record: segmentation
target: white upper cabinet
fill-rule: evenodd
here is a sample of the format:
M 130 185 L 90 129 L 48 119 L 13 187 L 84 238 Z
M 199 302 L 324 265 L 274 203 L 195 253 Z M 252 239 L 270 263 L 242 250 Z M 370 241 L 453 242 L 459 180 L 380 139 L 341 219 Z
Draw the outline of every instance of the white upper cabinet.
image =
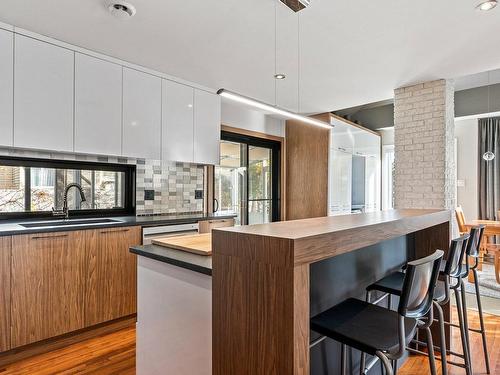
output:
M 109 155 L 121 155 L 122 101 L 122 66 L 76 52 L 75 59 L 75 136 L 74 143 L 76 152 Z
M 194 92 L 193 88 L 167 80 L 162 80 L 162 90 L 163 88 L 162 103 L 163 112 L 162 121 L 162 160 L 171 161 L 192 162 L 194 157 L 193 148 L 194 131 L 193 120 Z
M 354 148 L 354 133 L 356 129 L 348 124 L 344 123 L 339 120 L 333 118 L 331 122 L 334 126 L 330 133 L 331 135 L 331 140 L 330 147 L 333 149 L 345 152 L 352 153 Z
M 0 113 L 0 145 L 5 146 L 13 146 L 13 76 L 14 72 L 13 67 L 13 33 L 11 32 L 0 29 Z
M 15 39 L 14 118 L 14 146 L 19 147 L 54 150 L 55 151 L 73 151 L 73 128 L 74 52 L 67 49 L 16 34 Z
M 221 101 L 219 96 L 202 90 L 195 90 L 194 97 L 194 162 L 202 164 L 219 164 L 220 156 L 219 148 L 220 144 Z
M 161 156 L 161 130 L 162 104 L 161 100 L 162 96 L 162 79 L 155 76 L 124 67 L 123 72 L 123 156 L 146 158 L 160 160 Z
M 354 147 L 354 154 L 362 156 L 373 156 L 380 157 L 381 153 L 381 138 L 379 135 L 366 131 L 358 129 L 354 135 L 355 136 Z

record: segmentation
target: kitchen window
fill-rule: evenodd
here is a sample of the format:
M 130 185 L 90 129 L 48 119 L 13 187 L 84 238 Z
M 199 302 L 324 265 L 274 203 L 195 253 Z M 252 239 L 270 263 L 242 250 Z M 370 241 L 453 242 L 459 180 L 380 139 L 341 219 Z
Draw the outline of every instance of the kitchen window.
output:
M 107 164 L 71 161 L 63 161 L 2 157 L 0 161 L 0 219 L 24 218 L 29 217 L 46 217 L 52 215 L 52 209 L 62 209 L 65 186 L 71 183 L 80 184 L 85 194 L 86 200 L 82 202 L 76 189 L 71 189 L 68 193 L 68 208 L 71 216 L 106 216 L 135 214 L 135 166 L 116 164 Z

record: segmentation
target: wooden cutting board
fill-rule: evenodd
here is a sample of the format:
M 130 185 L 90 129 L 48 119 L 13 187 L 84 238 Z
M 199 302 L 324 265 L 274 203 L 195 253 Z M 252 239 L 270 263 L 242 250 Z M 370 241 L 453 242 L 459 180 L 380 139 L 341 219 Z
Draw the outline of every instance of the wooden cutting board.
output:
M 151 243 L 158 245 L 175 249 L 189 252 L 201 255 L 208 256 L 212 254 L 212 248 L 211 233 L 206 233 L 200 234 L 181 236 L 160 238 L 153 239 Z

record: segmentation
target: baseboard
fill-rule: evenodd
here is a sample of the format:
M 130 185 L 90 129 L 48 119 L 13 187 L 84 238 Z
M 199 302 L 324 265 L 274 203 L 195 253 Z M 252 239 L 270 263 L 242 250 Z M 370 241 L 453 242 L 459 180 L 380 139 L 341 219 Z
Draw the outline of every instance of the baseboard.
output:
M 136 313 L 129 316 L 103 323 L 59 336 L 30 344 L 7 351 L 0 354 L 0 367 L 37 355 L 55 350 L 92 338 L 108 334 L 128 327 L 135 326 L 136 322 Z

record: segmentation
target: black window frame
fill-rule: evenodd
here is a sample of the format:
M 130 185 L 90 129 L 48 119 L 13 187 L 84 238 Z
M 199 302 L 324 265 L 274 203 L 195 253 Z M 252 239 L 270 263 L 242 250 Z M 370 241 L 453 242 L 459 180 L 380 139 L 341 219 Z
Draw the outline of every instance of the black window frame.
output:
M 247 144 L 246 151 L 245 160 L 248 161 L 249 153 L 249 146 L 261 147 L 270 149 L 271 151 L 272 166 L 271 179 L 271 199 L 262 199 L 266 201 L 271 201 L 271 222 L 276 222 L 281 220 L 281 142 L 274 140 L 267 139 L 236 133 L 225 131 L 221 131 L 221 140 L 232 142 Z M 249 198 L 249 174 L 247 170 L 246 179 L 246 195 L 247 201 L 252 201 Z M 249 208 L 247 204 L 245 215 L 246 213 L 246 220 L 248 220 Z M 260 199 L 251 199 L 254 201 L 259 201 Z M 215 193 L 215 186 L 212 188 Z M 215 178 L 213 178 L 213 182 L 215 183 Z
M 0 156 L 0 165 L 29 168 L 49 168 L 60 169 L 83 170 L 93 170 L 117 172 L 124 172 L 124 208 L 102 209 L 89 209 L 69 210 L 69 217 L 73 218 L 88 217 L 134 216 L 136 212 L 136 165 L 80 161 L 30 158 L 20 157 Z M 50 211 L 24 211 L 22 212 L 0 212 L 0 221 L 5 220 L 14 220 L 44 218 L 49 218 L 54 217 Z M 25 207 L 29 207 L 31 203 L 30 178 L 30 174 L 26 173 L 27 181 L 25 185 Z

